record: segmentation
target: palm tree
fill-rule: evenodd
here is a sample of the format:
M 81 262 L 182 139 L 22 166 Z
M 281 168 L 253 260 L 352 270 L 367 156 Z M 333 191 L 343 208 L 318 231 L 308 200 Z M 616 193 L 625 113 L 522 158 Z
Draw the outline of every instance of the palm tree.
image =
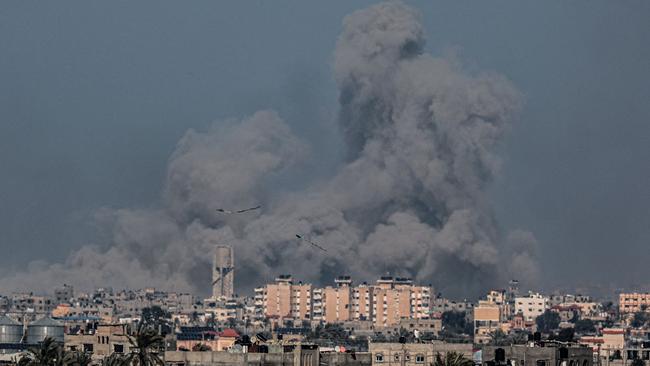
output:
M 129 360 L 127 356 L 117 353 L 112 353 L 110 356 L 106 357 L 102 360 L 102 366 L 128 366 L 129 364 Z
M 439 353 L 436 354 L 435 359 L 431 366 L 472 366 L 474 365 L 473 361 L 467 358 L 461 353 L 456 352 L 452 351 L 453 352 L 447 352 L 444 357 Z
M 20 358 L 18 362 L 18 366 L 52 366 L 63 365 L 64 353 L 62 345 L 50 337 L 46 337 L 39 345 L 38 347 L 29 348 Z
M 164 344 L 164 338 L 153 328 L 141 322 L 138 326 L 135 336 L 128 336 L 131 347 L 130 353 L 127 357 L 128 363 L 137 366 L 153 366 L 155 365 L 164 366 L 164 361 L 159 357 L 157 353 Z
M 84 352 L 78 351 L 69 351 L 64 353 L 63 358 L 63 364 L 67 366 L 88 366 L 92 361 L 90 354 Z

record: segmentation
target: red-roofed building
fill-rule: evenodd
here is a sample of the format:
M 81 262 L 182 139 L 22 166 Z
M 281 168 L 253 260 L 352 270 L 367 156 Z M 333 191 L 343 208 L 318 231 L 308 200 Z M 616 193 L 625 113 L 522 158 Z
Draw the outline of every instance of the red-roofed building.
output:
M 218 333 L 218 336 L 222 338 L 233 338 L 235 339 L 239 337 L 239 335 L 236 330 L 230 328 L 223 330 L 224 331 Z

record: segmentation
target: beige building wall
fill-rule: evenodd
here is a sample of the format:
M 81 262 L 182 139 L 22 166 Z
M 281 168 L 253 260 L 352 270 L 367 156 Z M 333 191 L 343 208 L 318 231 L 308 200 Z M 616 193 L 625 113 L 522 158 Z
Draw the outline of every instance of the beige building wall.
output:
M 397 343 L 381 343 L 369 342 L 369 351 L 372 356 L 372 365 L 388 366 L 393 365 L 397 365 L 401 366 L 408 365 L 429 365 L 435 363 L 435 358 L 438 353 L 443 357 L 449 352 L 457 352 L 462 354 L 467 358 L 472 359 L 472 344 L 453 344 L 436 341 L 432 343 L 409 343 L 405 344 Z
M 523 315 L 526 321 L 533 321 L 539 316 L 543 314 L 549 307 L 549 301 L 548 297 L 543 296 L 539 294 L 534 294 L 532 293 L 525 297 L 519 297 L 515 298 L 515 312 Z
M 373 310 L 374 288 L 369 286 L 361 286 L 353 288 L 353 316 L 355 320 L 372 320 L 373 316 Z
M 621 313 L 631 313 L 638 312 L 644 310 L 650 310 L 650 293 L 620 293 L 619 296 L 619 309 Z
M 353 315 L 352 289 L 346 285 L 342 287 L 326 287 L 323 291 L 324 319 L 328 323 L 336 323 L 351 320 Z
M 265 288 L 261 293 L 263 294 L 263 312 L 266 317 L 275 318 L 289 318 L 306 320 L 310 320 L 312 315 L 312 285 L 308 284 L 300 284 L 294 285 L 289 278 L 277 280 L 275 284 L 267 284 Z

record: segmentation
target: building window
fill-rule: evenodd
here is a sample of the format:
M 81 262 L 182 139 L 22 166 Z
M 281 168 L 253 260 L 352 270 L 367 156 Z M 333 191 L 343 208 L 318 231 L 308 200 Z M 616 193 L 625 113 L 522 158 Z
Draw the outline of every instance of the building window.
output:
M 394 353 L 394 359 L 395 361 L 399 361 L 400 360 L 400 356 L 397 352 L 395 355 Z
M 417 354 L 415 358 L 415 362 L 418 364 L 423 364 L 425 361 L 425 356 L 421 354 Z
M 378 353 L 375 355 L 375 359 L 376 363 L 383 363 L 384 359 L 384 357 L 382 353 Z
M 121 344 L 114 344 L 114 352 L 117 353 L 124 353 L 124 346 Z
M 92 353 L 93 351 L 93 344 L 91 343 L 87 344 L 83 344 L 83 351 L 85 352 Z

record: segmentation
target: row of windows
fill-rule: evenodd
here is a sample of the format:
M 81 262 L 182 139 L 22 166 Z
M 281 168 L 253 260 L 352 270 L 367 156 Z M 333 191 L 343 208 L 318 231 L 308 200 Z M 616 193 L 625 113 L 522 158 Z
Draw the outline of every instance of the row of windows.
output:
M 417 354 L 416 356 L 415 354 L 415 362 L 418 364 L 423 364 L 425 361 L 425 356 L 421 354 Z M 375 362 L 378 363 L 383 363 L 385 360 L 384 355 L 381 353 L 376 353 L 375 356 Z M 403 355 L 399 353 L 395 353 L 393 356 L 394 361 L 399 362 L 402 356 Z M 404 353 L 403 356 L 404 357 L 404 361 L 411 361 L 411 357 L 409 353 Z

